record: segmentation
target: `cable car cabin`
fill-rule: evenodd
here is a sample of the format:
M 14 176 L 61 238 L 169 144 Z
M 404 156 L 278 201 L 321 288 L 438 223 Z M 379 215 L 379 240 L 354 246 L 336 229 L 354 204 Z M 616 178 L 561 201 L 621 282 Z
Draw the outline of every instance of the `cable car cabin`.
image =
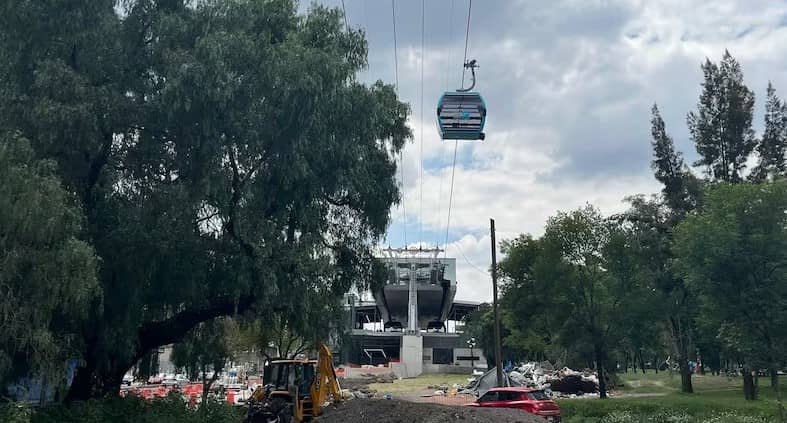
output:
M 476 92 L 458 92 L 445 92 L 440 99 L 437 109 L 439 131 L 442 139 L 447 140 L 482 140 L 486 137 L 483 132 L 486 115 L 486 105 L 480 94 Z

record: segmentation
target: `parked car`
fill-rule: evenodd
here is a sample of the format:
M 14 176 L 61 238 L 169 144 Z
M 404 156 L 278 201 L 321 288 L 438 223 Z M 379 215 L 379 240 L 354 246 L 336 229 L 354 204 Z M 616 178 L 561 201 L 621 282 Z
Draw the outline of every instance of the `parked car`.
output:
M 503 387 L 499 388 L 493 388 L 480 397 L 477 401 L 470 404 L 470 406 L 483 407 L 514 408 L 542 417 L 548 422 L 556 423 L 561 421 L 560 410 L 558 405 L 553 401 L 549 397 L 543 390 L 523 387 Z
M 159 384 L 162 382 L 165 375 L 162 373 L 158 373 L 160 374 L 150 376 L 148 379 L 148 384 Z
M 128 374 L 128 373 L 124 375 L 122 381 L 122 386 L 131 386 L 134 381 L 134 378 L 132 374 Z
M 472 376 L 477 377 L 483 376 L 487 371 L 487 369 L 480 367 L 474 367 L 472 371 Z
M 175 374 L 173 374 L 169 373 L 164 376 L 162 381 L 161 382 L 162 385 L 177 385 L 178 383 Z
M 190 382 L 189 378 L 186 375 L 182 374 L 176 374 L 175 376 L 175 380 L 179 386 L 188 385 Z

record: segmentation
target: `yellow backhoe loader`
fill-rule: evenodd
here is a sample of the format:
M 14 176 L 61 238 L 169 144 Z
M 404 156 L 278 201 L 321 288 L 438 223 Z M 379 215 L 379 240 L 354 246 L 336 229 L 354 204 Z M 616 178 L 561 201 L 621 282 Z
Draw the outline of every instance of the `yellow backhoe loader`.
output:
M 256 389 L 249 400 L 249 408 L 245 423 L 297 423 L 310 421 L 319 416 L 325 403 L 330 401 L 335 403 L 342 402 L 341 391 L 333 365 L 331 352 L 326 345 L 320 345 L 318 360 L 275 360 L 266 365 L 263 376 L 263 384 Z

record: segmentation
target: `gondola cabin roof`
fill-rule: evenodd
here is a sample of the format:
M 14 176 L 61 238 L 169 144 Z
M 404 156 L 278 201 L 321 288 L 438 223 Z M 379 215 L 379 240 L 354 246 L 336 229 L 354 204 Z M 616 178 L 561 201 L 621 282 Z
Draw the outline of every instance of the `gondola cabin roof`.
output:
M 442 140 L 482 140 L 486 137 L 483 132 L 486 115 L 486 105 L 479 92 L 445 92 L 441 97 L 437 107 L 438 127 Z

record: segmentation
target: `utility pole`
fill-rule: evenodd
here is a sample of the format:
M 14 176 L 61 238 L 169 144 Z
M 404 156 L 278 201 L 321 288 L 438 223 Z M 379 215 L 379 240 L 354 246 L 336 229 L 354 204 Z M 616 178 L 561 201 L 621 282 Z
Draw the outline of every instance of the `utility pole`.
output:
M 493 302 L 494 324 L 495 356 L 496 366 L 497 386 L 502 388 L 503 382 L 501 348 L 500 329 L 500 325 L 498 307 L 498 296 L 496 260 L 495 222 L 490 217 L 491 250 L 492 258 L 492 266 L 491 270 L 493 289 Z

